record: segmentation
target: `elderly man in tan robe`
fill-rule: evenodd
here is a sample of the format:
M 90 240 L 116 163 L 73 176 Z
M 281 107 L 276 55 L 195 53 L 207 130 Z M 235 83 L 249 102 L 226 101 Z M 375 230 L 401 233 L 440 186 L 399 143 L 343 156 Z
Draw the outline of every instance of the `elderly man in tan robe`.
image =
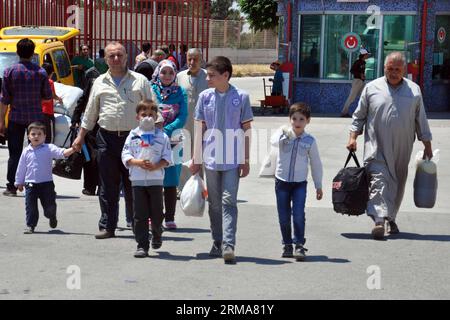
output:
M 390 234 L 400 233 L 396 221 L 396 217 L 403 197 L 408 171 L 408 167 L 415 137 L 424 144 L 424 157 L 431 159 L 433 155 L 431 144 L 432 137 L 427 120 L 420 88 L 417 84 L 403 77 L 405 73 L 406 62 L 402 52 L 393 52 L 386 57 L 384 69 L 385 76 L 377 79 L 367 84 L 363 91 L 357 108 L 354 112 L 347 149 L 356 151 L 357 145 L 356 141 L 358 135 L 362 134 L 364 126 L 364 161 L 370 181 L 367 214 L 376 222 L 372 232 L 373 239 L 382 240 L 385 234 L 385 222 L 387 220 Z

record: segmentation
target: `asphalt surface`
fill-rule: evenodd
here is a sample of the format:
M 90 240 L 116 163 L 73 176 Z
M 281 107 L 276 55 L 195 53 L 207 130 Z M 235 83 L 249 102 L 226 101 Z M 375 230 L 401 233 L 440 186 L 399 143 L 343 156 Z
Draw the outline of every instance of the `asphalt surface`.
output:
M 0 299 L 204 299 L 208 300 L 251 299 L 450 299 L 450 274 L 447 269 L 450 261 L 450 205 L 447 200 L 450 190 L 450 165 L 449 114 L 430 115 L 430 125 L 434 136 L 433 147 L 441 150 L 438 171 L 439 186 L 436 206 L 431 209 L 416 209 L 413 200 L 413 179 L 415 170 L 413 160 L 409 166 L 409 175 L 402 207 L 398 215 L 399 235 L 387 237 L 385 241 L 373 241 L 370 236 L 372 222 L 367 216 L 353 217 L 338 215 L 332 210 L 331 195 L 331 180 L 344 163 L 350 119 L 314 116 L 306 130 L 317 138 L 324 169 L 324 198 L 320 201 L 315 200 L 312 179 L 308 186 L 306 214 L 307 261 L 301 262 L 281 258 L 281 240 L 275 203 L 274 180 L 257 177 L 259 163 L 252 163 L 250 176 L 241 180 L 238 197 L 239 214 L 235 265 L 225 265 L 222 259 L 213 259 L 208 256 L 211 243 L 207 213 L 201 218 L 185 217 L 178 205 L 176 219 L 179 229 L 173 232 L 164 232 L 162 249 L 151 250 L 149 259 L 134 259 L 135 242 L 131 230 L 125 228 L 125 218 L 123 197 L 121 201 L 119 228 L 116 239 L 94 240 L 99 216 L 98 198 L 81 195 L 82 182 L 55 177 L 58 209 L 58 227 L 52 231 L 42 213 L 35 234 L 25 236 L 25 208 L 22 194 L 15 198 L 0 196 Z M 274 129 L 287 122 L 287 118 L 279 116 L 256 116 L 253 124 L 259 138 L 265 134 L 264 129 Z M 8 152 L 6 148 L 0 146 L 0 192 L 5 189 Z M 267 141 L 260 139 L 253 142 L 263 156 Z M 415 142 L 413 154 L 422 149 L 421 142 Z M 357 150 L 360 158 L 363 150 Z

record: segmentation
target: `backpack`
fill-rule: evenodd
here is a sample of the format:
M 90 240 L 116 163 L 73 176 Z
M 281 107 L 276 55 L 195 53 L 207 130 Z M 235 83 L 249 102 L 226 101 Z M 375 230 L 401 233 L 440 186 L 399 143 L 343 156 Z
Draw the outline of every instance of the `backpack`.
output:
M 360 166 L 354 151 L 350 151 L 344 166 L 333 179 L 332 192 L 332 199 L 334 211 L 338 213 L 357 216 L 365 213 L 369 196 L 369 183 L 365 168 Z M 347 167 L 351 157 L 353 158 L 357 166 L 357 167 Z

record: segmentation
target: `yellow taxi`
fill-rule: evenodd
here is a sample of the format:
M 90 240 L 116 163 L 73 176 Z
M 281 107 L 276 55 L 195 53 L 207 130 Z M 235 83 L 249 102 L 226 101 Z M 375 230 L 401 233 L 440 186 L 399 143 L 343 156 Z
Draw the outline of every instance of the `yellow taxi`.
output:
M 0 29 L 0 78 L 2 78 L 5 69 L 20 60 L 16 53 L 17 47 L 17 43 L 20 39 L 27 38 L 31 39 L 36 45 L 34 54 L 32 61 L 40 65 L 45 62 L 49 62 L 53 65 L 55 72 L 55 81 L 68 85 L 74 85 L 73 72 L 71 66 L 70 60 L 63 42 L 75 36 L 80 33 L 78 29 L 65 27 L 39 26 L 15 26 Z

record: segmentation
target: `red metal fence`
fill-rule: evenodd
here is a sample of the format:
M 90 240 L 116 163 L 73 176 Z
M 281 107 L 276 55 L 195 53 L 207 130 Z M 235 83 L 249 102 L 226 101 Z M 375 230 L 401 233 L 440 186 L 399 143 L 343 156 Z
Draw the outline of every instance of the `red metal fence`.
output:
M 76 48 L 82 43 L 88 43 L 94 53 L 111 41 L 118 41 L 124 44 L 128 51 L 131 63 L 140 50 L 144 42 L 150 42 L 153 50 L 159 46 L 173 44 L 178 48 L 180 44 L 185 44 L 189 47 L 197 47 L 203 49 L 206 60 L 208 55 L 209 27 L 209 0 L 203 0 L 97 0 L 0 0 L 0 27 L 19 25 L 38 25 L 78 27 L 81 32 L 77 38 L 67 44 L 69 53 L 73 55 Z

